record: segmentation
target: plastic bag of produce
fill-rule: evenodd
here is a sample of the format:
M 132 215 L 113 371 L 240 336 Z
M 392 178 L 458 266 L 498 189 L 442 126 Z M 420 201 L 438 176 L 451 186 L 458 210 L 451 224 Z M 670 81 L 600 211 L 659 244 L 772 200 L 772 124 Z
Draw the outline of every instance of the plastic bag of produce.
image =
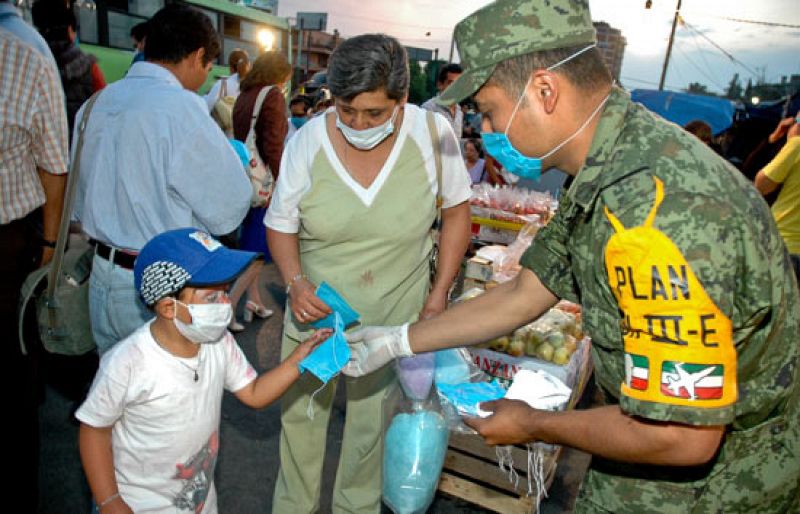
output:
M 395 402 L 396 408 L 384 403 L 385 409 L 394 412 L 384 439 L 383 478 L 383 501 L 396 514 L 422 514 L 427 510 L 433 500 L 443 465 L 448 443 L 449 432 L 444 418 L 438 410 L 438 404 L 436 400 L 426 402 L 406 400 L 401 402 Z

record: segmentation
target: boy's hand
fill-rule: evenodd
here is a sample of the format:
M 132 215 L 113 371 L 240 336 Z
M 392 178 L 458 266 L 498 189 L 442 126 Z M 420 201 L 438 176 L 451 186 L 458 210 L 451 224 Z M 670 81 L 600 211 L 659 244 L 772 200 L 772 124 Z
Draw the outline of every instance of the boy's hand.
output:
M 324 341 L 333 334 L 333 329 L 325 328 L 316 331 L 310 338 L 300 343 L 296 349 L 291 354 L 288 359 L 292 361 L 295 365 L 299 363 L 319 346 Z

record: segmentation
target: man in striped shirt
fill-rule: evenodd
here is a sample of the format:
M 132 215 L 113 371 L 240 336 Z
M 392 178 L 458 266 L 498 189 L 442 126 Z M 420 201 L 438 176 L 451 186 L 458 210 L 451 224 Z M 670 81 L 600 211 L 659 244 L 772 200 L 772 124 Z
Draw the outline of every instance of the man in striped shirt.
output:
M 0 28 L 0 89 L 2 96 L 0 107 L 0 275 L 0 322 L 3 371 L 14 393 L 6 395 L 5 409 L 14 420 L 6 425 L 16 453 L 9 486 L 26 510 L 34 511 L 37 499 L 38 443 L 37 391 L 35 387 L 33 362 L 30 357 L 21 355 L 17 334 L 17 308 L 21 284 L 30 270 L 51 260 L 60 221 L 68 163 L 67 150 L 67 126 L 61 82 L 53 64 L 36 49 L 6 29 Z

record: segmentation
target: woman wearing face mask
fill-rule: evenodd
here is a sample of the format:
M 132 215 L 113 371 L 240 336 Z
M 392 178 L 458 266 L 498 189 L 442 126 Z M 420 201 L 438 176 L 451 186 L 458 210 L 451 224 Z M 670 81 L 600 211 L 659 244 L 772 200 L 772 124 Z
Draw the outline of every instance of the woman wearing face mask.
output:
M 361 323 L 384 325 L 430 316 L 445 309 L 449 289 L 469 241 L 469 209 L 470 183 L 453 130 L 443 116 L 433 116 L 441 158 L 443 210 L 438 271 L 432 285 L 429 276 L 430 229 L 436 216 L 437 173 L 433 139 L 425 111 L 406 103 L 410 75 L 405 50 L 395 39 L 384 35 L 363 35 L 346 40 L 332 54 L 328 69 L 328 83 L 336 105 L 311 120 L 289 141 L 272 203 L 265 219 L 271 253 L 287 285 L 288 297 L 281 354 L 286 355 L 309 333 L 310 323 L 332 312 L 315 294 L 316 287 L 325 280 L 361 314 Z M 272 504 L 275 512 L 311 512 L 317 509 L 327 427 L 336 379 L 312 396 L 321 382 L 305 375 L 288 393 L 282 408 L 281 467 Z M 393 367 L 387 366 L 382 372 L 347 382 L 347 408 L 344 437 L 333 498 L 332 512 L 380 512 L 383 415 L 380 404 L 388 388 L 396 383 Z M 310 420 L 305 411 L 312 400 L 315 417 Z
M 242 143 L 246 141 L 257 99 L 262 88 L 271 86 L 258 113 L 255 126 L 256 146 L 262 161 L 267 165 L 275 180 L 277 178 L 288 128 L 286 113 L 287 109 L 283 89 L 291 74 L 291 67 L 283 54 L 276 52 L 264 52 L 256 59 L 250 71 L 240 84 L 241 90 L 233 109 L 233 124 L 234 138 Z M 264 306 L 260 295 L 258 280 L 264 262 L 259 260 L 250 267 L 236 282 L 231 290 L 230 298 L 235 309 L 245 291 L 247 296 L 244 312 L 244 322 L 252 321 L 253 317 L 266 318 L 274 312 Z M 239 249 L 262 253 L 266 262 L 270 258 L 266 243 L 265 228 L 262 221 L 267 207 L 258 207 L 250 209 L 242 224 L 239 245 Z M 229 327 L 231 331 L 238 332 L 244 330 L 244 326 L 233 318 Z

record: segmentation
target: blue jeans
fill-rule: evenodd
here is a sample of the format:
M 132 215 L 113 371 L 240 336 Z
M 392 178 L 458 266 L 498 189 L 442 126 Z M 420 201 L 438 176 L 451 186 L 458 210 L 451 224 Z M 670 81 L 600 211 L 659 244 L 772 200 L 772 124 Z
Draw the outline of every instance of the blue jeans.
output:
M 154 313 L 145 306 L 134 286 L 133 272 L 112 263 L 100 257 L 95 254 L 90 281 L 89 302 L 92 330 L 98 352 L 101 356 L 115 344 L 129 335 L 147 321 L 154 317 Z

